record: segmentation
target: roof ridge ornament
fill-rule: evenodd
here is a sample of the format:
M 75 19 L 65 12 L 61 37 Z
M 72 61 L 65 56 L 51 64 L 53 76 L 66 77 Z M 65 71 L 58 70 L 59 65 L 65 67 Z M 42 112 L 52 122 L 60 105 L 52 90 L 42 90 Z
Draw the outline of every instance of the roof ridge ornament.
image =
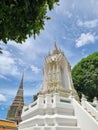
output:
M 56 39 L 54 42 L 54 47 L 53 54 L 58 54 L 59 52 L 59 51 L 56 44 Z

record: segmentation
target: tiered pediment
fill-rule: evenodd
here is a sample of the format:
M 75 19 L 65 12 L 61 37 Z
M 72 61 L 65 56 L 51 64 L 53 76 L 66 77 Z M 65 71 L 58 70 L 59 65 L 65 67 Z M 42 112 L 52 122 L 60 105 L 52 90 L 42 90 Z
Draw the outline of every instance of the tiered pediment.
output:
M 49 63 L 60 61 L 62 58 L 62 53 L 57 54 L 53 55 L 52 55 L 46 58 L 46 62 Z

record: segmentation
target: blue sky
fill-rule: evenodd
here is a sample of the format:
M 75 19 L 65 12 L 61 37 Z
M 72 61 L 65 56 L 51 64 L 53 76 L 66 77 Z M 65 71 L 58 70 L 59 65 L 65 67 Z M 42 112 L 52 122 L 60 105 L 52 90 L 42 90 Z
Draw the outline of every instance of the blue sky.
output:
M 5 119 L 8 108 L 10 104 L 11 104 L 19 86 L 21 77 L 23 72 L 24 72 L 24 91 L 25 103 L 30 103 L 33 99 L 33 95 L 37 93 L 41 88 L 42 80 L 42 70 L 44 62 L 44 59 L 47 54 L 50 48 L 50 51 L 54 50 L 53 49 L 54 40 L 56 39 L 57 45 L 59 47 L 63 50 L 66 56 L 72 67 L 76 64 L 84 57 L 98 50 L 98 0 L 81 0 L 83 1 L 75 0 L 60 0 L 60 6 L 55 5 L 55 7 L 53 11 L 47 13 L 47 15 L 51 17 L 51 21 L 46 21 L 45 26 L 45 30 L 41 31 L 41 33 L 34 41 L 33 36 L 27 39 L 25 43 L 21 44 L 17 44 L 13 41 L 9 41 L 7 45 L 4 45 L 1 41 L 0 43 L 0 47 L 3 48 L 3 53 L 0 57 L 0 119 Z

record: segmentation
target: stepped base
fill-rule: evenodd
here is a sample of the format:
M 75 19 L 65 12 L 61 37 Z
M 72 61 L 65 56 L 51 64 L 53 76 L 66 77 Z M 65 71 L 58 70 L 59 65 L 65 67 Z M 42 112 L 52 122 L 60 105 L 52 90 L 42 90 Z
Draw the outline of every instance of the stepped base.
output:
M 52 94 L 40 95 L 39 96 L 37 100 L 29 105 L 29 106 L 24 107 L 23 111 L 22 112 L 22 121 L 19 125 L 19 130 L 80 130 L 80 128 L 78 128 L 77 119 L 75 115 L 73 106 L 70 98 L 65 98 L 58 95 L 60 94 L 56 93 L 54 94 L 52 96 Z
M 25 128 L 21 130 L 82 130 L 78 127 L 74 127 L 66 126 L 50 126 L 44 127 L 41 126 L 37 127 L 30 127 L 25 129 Z

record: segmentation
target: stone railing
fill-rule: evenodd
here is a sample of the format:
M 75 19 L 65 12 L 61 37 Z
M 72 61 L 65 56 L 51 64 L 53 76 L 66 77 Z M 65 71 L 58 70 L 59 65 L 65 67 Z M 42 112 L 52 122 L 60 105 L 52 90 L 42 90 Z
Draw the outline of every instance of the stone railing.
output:
M 62 104 L 67 103 L 71 103 L 71 102 L 70 98 L 61 97 L 60 98 L 59 93 L 54 93 L 53 95 L 51 94 L 46 94 L 45 96 L 43 95 L 39 95 L 37 100 L 30 104 L 31 105 L 25 106 L 24 105 L 23 112 L 23 113 L 29 111 L 29 110 L 34 108 L 35 107 L 40 107 L 38 108 L 45 107 L 49 107 L 47 106 L 51 107 L 55 104 L 60 104 L 61 103 Z
M 87 110 L 83 109 L 87 107 L 85 105 L 84 108 L 73 98 L 72 99 L 72 103 L 74 108 L 75 116 L 76 116 L 78 121 L 78 125 L 80 126 L 81 130 L 98 130 L 98 124 L 96 120 L 87 112 Z
M 94 99 L 92 103 L 87 101 L 87 100 L 83 94 L 82 96 L 81 103 L 84 109 L 86 109 L 88 112 L 89 113 L 98 121 L 98 102 L 96 97 L 94 97 Z
M 37 105 L 37 101 L 34 101 L 34 102 L 27 106 L 24 106 L 23 111 L 24 112 L 28 111 L 29 109 Z

